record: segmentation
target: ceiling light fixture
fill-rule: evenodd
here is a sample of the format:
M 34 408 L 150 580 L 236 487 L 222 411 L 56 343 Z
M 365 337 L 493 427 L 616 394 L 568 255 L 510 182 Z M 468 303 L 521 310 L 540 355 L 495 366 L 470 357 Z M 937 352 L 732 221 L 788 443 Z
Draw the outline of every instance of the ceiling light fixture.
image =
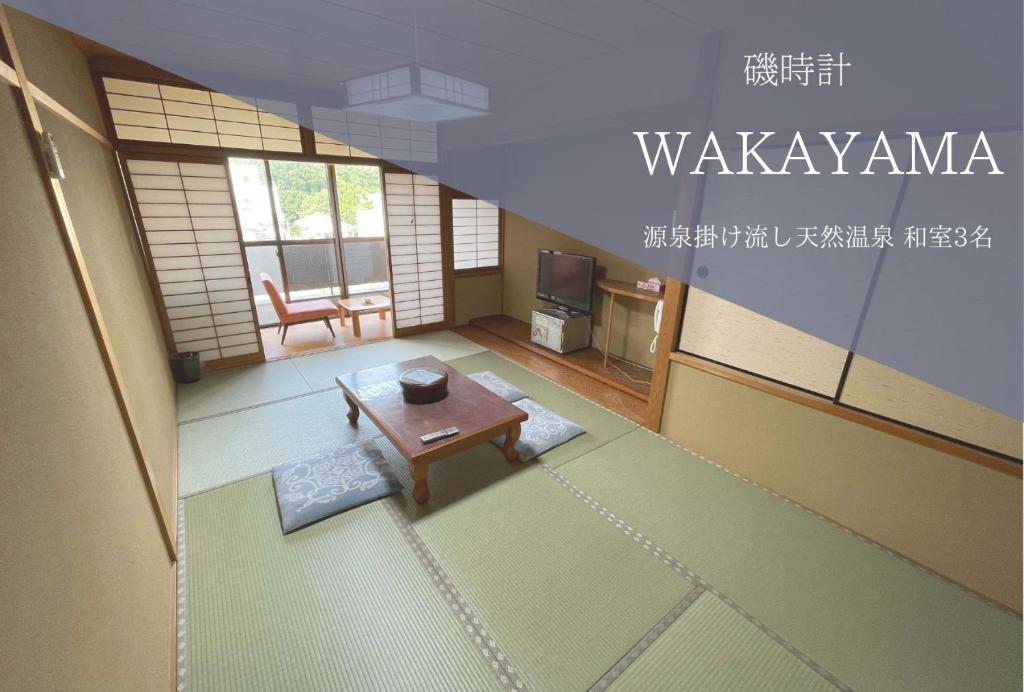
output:
M 394 117 L 421 122 L 438 122 L 479 116 L 488 114 L 489 90 L 485 86 L 415 64 L 405 66 L 358 78 L 346 82 L 347 109 L 380 116 Z
M 413 13 L 414 63 L 354 79 L 344 82 L 349 110 L 380 116 L 391 117 L 420 122 L 440 122 L 487 115 L 489 111 L 489 90 L 486 86 L 419 65 L 418 24 L 414 6 Z

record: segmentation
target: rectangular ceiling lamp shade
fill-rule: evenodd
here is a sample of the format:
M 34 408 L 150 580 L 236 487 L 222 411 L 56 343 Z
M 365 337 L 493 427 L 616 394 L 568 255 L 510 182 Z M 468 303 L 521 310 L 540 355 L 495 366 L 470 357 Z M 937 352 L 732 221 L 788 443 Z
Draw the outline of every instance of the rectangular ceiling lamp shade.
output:
M 345 82 L 349 110 L 381 116 L 398 118 L 419 122 L 439 122 L 479 116 L 488 114 L 489 90 L 485 86 L 417 65 L 413 64 L 383 72 L 361 77 Z

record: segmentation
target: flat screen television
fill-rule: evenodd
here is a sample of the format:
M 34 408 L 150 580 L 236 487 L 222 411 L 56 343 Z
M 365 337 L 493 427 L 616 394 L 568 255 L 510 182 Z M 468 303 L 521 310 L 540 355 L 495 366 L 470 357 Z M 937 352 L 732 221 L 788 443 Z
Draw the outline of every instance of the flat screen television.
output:
M 537 295 L 539 299 L 555 303 L 561 307 L 590 314 L 592 308 L 592 298 L 596 259 L 592 257 L 542 249 L 538 252 Z

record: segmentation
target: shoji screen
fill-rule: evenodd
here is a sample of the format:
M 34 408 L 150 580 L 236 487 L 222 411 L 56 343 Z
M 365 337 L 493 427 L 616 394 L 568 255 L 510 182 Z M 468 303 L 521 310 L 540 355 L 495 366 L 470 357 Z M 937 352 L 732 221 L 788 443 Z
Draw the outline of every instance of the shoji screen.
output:
M 119 139 L 216 147 L 287 152 L 301 152 L 301 145 L 297 106 L 292 103 L 244 97 L 235 97 L 200 89 L 180 87 L 141 81 L 104 77 L 103 84 L 115 132 Z
M 499 209 L 494 203 L 482 200 L 458 198 L 451 200 L 454 264 L 454 270 L 499 266 L 500 258 L 499 242 L 500 244 Z
M 316 152 L 327 155 L 380 157 L 392 161 L 434 162 L 438 161 L 437 144 L 437 125 L 344 110 L 313 106 L 312 113 Z
M 199 351 L 204 361 L 259 354 L 261 348 L 241 250 L 225 165 L 221 163 L 197 163 L 126 158 L 126 165 L 140 224 L 154 268 L 177 351 Z
M 394 303 L 393 307 L 396 329 L 401 330 L 445 321 L 445 302 L 442 251 L 439 188 L 437 182 L 420 175 L 387 172 L 384 177 L 387 213 L 389 253 L 391 265 Z
M 679 349 L 684 351 L 827 396 L 834 396 L 848 353 L 844 349 L 698 289 L 691 288 L 687 297 Z

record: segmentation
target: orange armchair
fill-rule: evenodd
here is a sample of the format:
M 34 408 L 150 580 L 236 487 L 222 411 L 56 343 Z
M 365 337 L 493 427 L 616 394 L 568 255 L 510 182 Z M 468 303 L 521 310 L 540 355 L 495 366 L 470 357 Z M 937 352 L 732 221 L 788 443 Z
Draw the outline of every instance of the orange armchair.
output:
M 323 299 L 293 303 L 286 303 L 274 285 L 270 276 L 266 273 L 261 273 L 261 281 L 279 319 L 279 333 L 283 329 L 281 341 L 283 345 L 289 325 L 319 321 L 323 321 L 330 331 L 333 338 L 335 335 L 330 319 L 338 314 L 338 309 L 331 301 Z

